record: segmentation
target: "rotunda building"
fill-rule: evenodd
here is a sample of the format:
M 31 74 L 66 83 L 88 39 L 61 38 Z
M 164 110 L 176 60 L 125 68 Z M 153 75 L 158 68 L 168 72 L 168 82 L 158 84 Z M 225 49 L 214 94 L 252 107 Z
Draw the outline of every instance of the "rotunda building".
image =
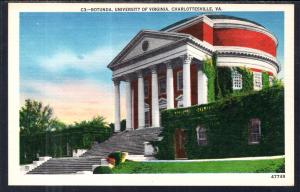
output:
M 280 69 L 279 64 L 276 58 L 276 51 L 278 43 L 276 37 L 263 26 L 258 23 L 246 19 L 223 15 L 201 15 L 182 20 L 166 27 L 159 31 L 147 30 L 140 31 L 111 62 L 107 67 L 112 70 L 115 89 L 115 132 L 120 131 L 120 82 L 125 83 L 126 89 L 126 129 L 131 130 L 141 128 L 160 127 L 160 110 L 199 105 L 208 103 L 208 79 L 203 69 L 203 64 L 205 60 L 216 56 L 216 65 L 218 68 L 225 67 L 233 69 L 237 67 L 246 69 L 253 74 L 253 89 L 258 90 L 262 89 L 262 73 L 267 73 L 271 85 L 273 77 L 276 77 Z M 232 90 L 239 90 L 243 88 L 243 77 L 238 71 L 232 70 Z

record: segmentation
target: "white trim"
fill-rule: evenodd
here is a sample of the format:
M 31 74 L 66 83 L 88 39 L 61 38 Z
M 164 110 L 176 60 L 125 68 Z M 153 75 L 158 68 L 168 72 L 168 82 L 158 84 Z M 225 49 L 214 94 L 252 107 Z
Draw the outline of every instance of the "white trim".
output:
M 270 54 L 264 51 L 252 48 L 243 47 L 239 46 L 214 46 L 215 51 L 224 53 L 225 52 L 232 52 L 239 53 L 252 54 L 260 56 L 263 56 L 277 63 L 279 63 L 278 62 L 277 58 Z
M 119 81 L 115 81 L 114 84 L 114 108 L 115 112 L 114 117 L 114 121 L 115 127 L 114 132 L 120 132 L 120 128 L 121 128 L 120 124 L 120 120 L 121 116 L 120 115 L 121 111 L 120 106 L 121 108 L 120 101 L 120 83 Z
M 149 68 L 151 66 L 171 60 L 181 56 L 187 53 L 187 45 L 183 45 L 181 46 L 166 52 L 162 54 L 157 55 L 152 57 L 147 58 L 141 61 L 139 61 L 134 64 L 130 65 L 114 70 L 113 71 L 113 79 L 127 74 L 132 73 L 138 70 L 143 69 Z
M 183 45 L 172 50 L 167 51 L 158 55 L 153 56 L 137 62 L 133 64 L 117 69 L 113 71 L 113 79 L 142 69 L 148 68 L 153 65 L 165 62 L 169 60 L 177 58 L 188 53 L 193 57 L 199 60 L 203 60 L 206 57 L 210 57 L 208 55 L 194 45 L 188 44 Z M 222 46 L 215 46 L 218 50 L 217 53 L 222 54 L 231 54 L 230 58 L 232 59 L 229 63 L 238 63 L 237 66 L 240 66 L 242 62 L 241 59 L 246 59 L 251 60 L 252 68 L 260 67 L 259 69 L 270 71 L 274 74 L 278 74 L 277 73 L 279 69 L 279 65 L 274 63 L 278 63 L 277 59 L 273 57 L 264 52 L 254 49 L 241 47 L 229 46 L 220 47 Z M 222 57 L 226 57 L 219 54 L 218 59 Z M 235 66 L 234 64 L 229 66 Z M 258 58 L 253 58 L 257 56 Z M 241 56 L 239 55 L 244 54 Z
M 159 31 L 149 30 L 142 30 L 123 48 L 122 51 L 109 63 L 108 68 L 113 67 L 113 65 L 126 56 L 129 49 L 133 48 L 144 36 L 159 36 L 164 37 L 169 39 L 172 38 L 175 40 L 176 39 L 178 40 L 183 38 L 187 38 L 191 35 L 188 34 L 172 32 Z
M 232 56 L 221 56 L 223 55 L 219 56 L 218 55 L 217 66 L 222 67 L 240 67 L 253 68 L 258 69 L 264 71 L 272 72 L 274 76 L 277 76 L 277 70 L 271 63 L 267 62 L 266 61 L 251 57 Z
M 138 75 L 138 127 L 140 128 L 144 128 L 145 126 L 145 108 L 144 110 L 145 105 L 144 88 L 144 78 L 140 71 L 140 73 Z
M 132 92 L 133 92 L 131 88 L 131 84 L 130 80 L 128 80 L 125 82 L 126 100 L 126 130 L 128 130 L 132 129 L 133 125 L 132 117 L 133 111 L 133 96 Z
M 174 84 L 173 69 L 171 63 L 172 62 L 168 63 L 167 64 L 166 78 L 167 94 L 167 109 L 173 109 L 174 107 Z
M 205 22 L 207 24 L 211 27 L 213 27 L 214 23 L 213 20 L 209 19 L 208 17 L 204 15 L 199 15 L 201 16 L 196 17 L 181 24 L 175 26 L 171 28 L 165 30 L 163 31 L 170 32 L 175 32 L 183 29 L 193 25 L 201 22 Z

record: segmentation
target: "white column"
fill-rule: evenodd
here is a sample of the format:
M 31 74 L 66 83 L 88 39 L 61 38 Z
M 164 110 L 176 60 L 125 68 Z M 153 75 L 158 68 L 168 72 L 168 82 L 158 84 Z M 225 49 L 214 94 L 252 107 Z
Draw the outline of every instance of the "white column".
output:
M 191 56 L 187 55 L 186 54 L 183 58 L 183 103 L 184 107 L 188 107 L 191 106 L 191 86 L 190 69 L 190 65 L 192 58 Z
M 141 71 L 139 71 L 138 74 L 138 127 L 140 128 L 144 128 L 145 126 L 145 113 L 144 104 L 145 106 L 144 99 L 144 82 L 143 75 Z
M 167 109 L 173 109 L 174 107 L 174 92 L 173 75 L 173 69 L 171 63 L 172 62 L 168 62 L 167 64 L 166 62 L 167 68 L 167 74 L 166 78 L 167 90 Z
M 152 108 L 152 127 L 160 127 L 159 115 L 159 111 L 158 94 L 158 84 L 157 71 L 156 67 L 154 67 L 151 69 L 152 75 Z
M 198 105 L 205 104 L 206 104 L 208 99 L 207 98 L 207 92 L 208 94 L 207 87 L 207 79 L 206 75 L 203 71 L 203 66 L 202 62 L 199 66 L 198 64 L 197 75 L 197 80 L 198 88 L 197 86 L 198 100 Z
M 132 130 L 132 112 L 131 105 L 132 107 L 131 103 L 132 99 L 131 98 L 131 83 L 129 79 L 127 79 L 126 82 L 126 110 L 126 130 Z
M 115 120 L 114 118 L 115 130 L 113 131 L 117 132 L 120 132 L 120 85 L 119 87 L 120 83 L 120 82 L 116 80 L 115 82 L 114 80 L 115 97 L 114 102 L 115 100 Z

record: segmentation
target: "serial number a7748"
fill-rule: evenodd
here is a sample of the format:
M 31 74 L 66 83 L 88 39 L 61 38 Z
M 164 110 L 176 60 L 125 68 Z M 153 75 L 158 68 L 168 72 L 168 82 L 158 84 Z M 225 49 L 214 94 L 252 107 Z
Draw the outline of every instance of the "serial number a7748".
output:
M 285 175 L 283 174 L 275 174 L 270 177 L 272 178 L 285 178 Z

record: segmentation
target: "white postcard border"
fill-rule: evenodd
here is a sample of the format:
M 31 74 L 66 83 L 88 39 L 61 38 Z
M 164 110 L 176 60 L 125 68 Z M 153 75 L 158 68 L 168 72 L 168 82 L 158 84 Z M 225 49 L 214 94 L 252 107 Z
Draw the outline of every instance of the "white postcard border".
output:
M 60 3 L 9 3 L 8 27 L 8 107 L 8 185 L 73 185 L 95 185 L 104 186 L 119 185 L 126 186 L 131 185 L 143 186 L 147 185 L 164 186 L 262 186 L 290 186 L 294 185 L 294 5 L 292 4 L 142 4 L 126 4 L 100 3 L 102 4 L 84 3 L 74 3 L 70 4 Z M 137 174 L 91 175 L 22 175 L 19 169 L 19 76 L 19 12 L 80 12 L 82 7 L 118 7 L 164 7 L 168 6 L 179 7 L 183 6 L 188 7 L 198 6 L 205 7 L 221 7 L 223 11 L 284 11 L 284 63 L 285 103 L 285 178 L 272 179 L 270 173 L 233 173 L 211 174 Z

